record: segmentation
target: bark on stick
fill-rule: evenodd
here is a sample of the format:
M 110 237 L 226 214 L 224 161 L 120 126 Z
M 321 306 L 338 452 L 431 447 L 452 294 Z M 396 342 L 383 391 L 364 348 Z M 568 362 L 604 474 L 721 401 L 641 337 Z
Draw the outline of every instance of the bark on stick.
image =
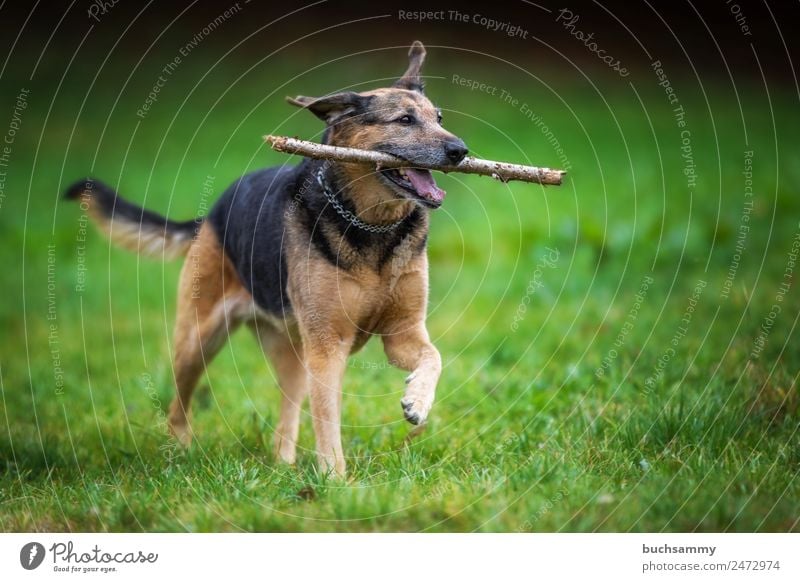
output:
M 276 151 L 300 155 L 306 157 L 329 160 L 340 162 L 370 164 L 380 168 L 414 167 L 445 172 L 456 172 L 489 176 L 504 182 L 515 180 L 548 185 L 561 185 L 563 176 L 566 172 L 561 170 L 522 165 L 468 157 L 456 166 L 440 166 L 429 164 L 411 164 L 404 160 L 383 152 L 333 146 L 282 136 L 267 135 L 263 138 Z

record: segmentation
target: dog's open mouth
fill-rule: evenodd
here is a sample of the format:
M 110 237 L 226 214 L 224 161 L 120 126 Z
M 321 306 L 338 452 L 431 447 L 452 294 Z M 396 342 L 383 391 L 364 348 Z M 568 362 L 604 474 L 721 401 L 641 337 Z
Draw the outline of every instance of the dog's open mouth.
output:
M 398 186 L 411 193 L 424 204 L 432 208 L 438 208 L 442 203 L 446 193 L 445 191 L 438 187 L 430 171 L 425 169 L 405 168 L 399 168 L 395 169 L 387 169 L 381 170 L 381 174 Z

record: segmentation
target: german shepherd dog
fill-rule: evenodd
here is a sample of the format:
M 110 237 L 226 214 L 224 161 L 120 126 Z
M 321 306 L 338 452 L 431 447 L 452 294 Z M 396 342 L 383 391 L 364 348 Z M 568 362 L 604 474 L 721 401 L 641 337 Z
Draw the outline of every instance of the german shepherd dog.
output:
M 401 404 L 405 419 L 414 424 L 424 424 L 431 409 L 442 361 L 425 328 L 428 287 L 427 238 L 430 210 L 440 207 L 445 194 L 427 170 L 409 168 L 398 170 L 306 159 L 296 166 L 266 168 L 241 177 L 224 192 L 205 219 L 176 222 L 126 202 L 107 186 L 91 178 L 70 186 L 65 197 L 88 203 L 90 216 L 113 241 L 138 253 L 162 258 L 187 257 L 179 280 L 174 347 L 174 374 L 177 393 L 168 413 L 172 433 L 186 447 L 191 443 L 190 400 L 201 375 L 231 332 L 243 323 L 252 328 L 274 367 L 283 397 L 274 439 L 277 459 L 294 464 L 302 403 L 309 393 L 320 469 L 342 477 L 347 469 L 340 436 L 341 385 L 348 355 L 360 349 L 371 335 L 380 336 L 390 364 L 410 372 Z M 441 113 L 424 94 L 420 71 L 426 52 L 418 40 L 410 48 L 408 69 L 391 87 L 362 92 L 343 92 L 319 98 L 301 96 L 286 99 L 293 105 L 307 109 L 327 124 L 322 140 L 327 144 L 379 151 L 413 162 L 455 166 L 468 154 L 465 142 L 443 128 Z

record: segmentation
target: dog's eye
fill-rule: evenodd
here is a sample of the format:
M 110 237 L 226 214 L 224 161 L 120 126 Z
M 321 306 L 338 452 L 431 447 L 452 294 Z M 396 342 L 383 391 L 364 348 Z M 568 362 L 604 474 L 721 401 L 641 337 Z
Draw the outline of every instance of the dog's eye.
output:
M 410 125 L 414 123 L 416 121 L 414 117 L 410 115 L 407 114 L 402 116 L 395 120 L 398 123 L 406 125 Z
M 441 126 L 443 119 L 441 112 L 437 112 L 437 121 Z

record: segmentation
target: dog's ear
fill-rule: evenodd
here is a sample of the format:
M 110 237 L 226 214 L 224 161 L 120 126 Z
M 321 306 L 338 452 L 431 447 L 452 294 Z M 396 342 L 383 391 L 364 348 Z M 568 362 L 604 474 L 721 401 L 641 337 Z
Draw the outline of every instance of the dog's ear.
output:
M 409 65 L 403 76 L 394 83 L 393 87 L 417 91 L 422 93 L 424 89 L 424 85 L 420 76 L 420 71 L 425 59 L 426 53 L 424 46 L 420 41 L 414 41 L 410 48 L 408 55 L 409 59 Z
M 304 96 L 290 97 L 286 97 L 287 102 L 298 107 L 307 109 L 329 125 L 334 123 L 345 115 L 356 114 L 363 112 L 369 102 L 369 98 L 354 92 L 343 92 L 318 98 Z

